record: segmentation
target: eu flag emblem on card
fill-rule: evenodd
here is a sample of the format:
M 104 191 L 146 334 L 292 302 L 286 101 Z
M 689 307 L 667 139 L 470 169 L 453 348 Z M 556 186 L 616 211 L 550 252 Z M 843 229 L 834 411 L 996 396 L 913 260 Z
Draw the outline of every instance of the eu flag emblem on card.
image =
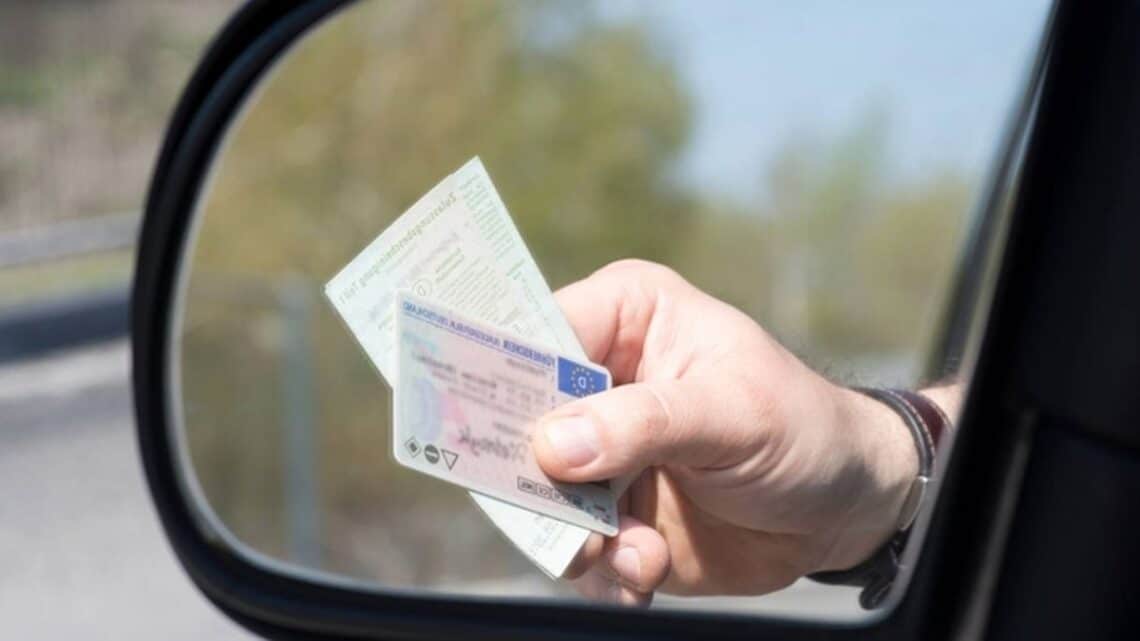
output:
M 558 391 L 577 397 L 583 397 L 607 389 L 607 376 L 594 368 L 579 364 L 559 356 L 558 361 Z

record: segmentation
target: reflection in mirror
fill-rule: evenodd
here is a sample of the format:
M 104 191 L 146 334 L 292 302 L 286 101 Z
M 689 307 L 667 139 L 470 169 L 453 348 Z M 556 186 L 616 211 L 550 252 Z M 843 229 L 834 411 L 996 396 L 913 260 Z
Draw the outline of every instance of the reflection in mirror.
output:
M 1044 0 L 917 7 L 785 6 L 758 3 L 362 2 L 340 12 L 305 36 L 261 82 L 221 145 L 199 203 L 197 235 L 191 242 L 181 309 L 180 425 L 195 478 L 218 521 L 245 547 L 289 564 L 396 589 L 575 598 L 573 587 L 546 578 L 491 525 L 461 489 L 400 468 L 390 457 L 391 392 L 321 293 L 321 287 L 417 198 L 472 157 L 480 156 L 551 288 L 558 289 L 617 259 L 634 256 L 671 266 L 694 286 L 737 307 L 810 366 L 848 384 L 917 388 L 944 309 L 971 210 L 1048 8 Z M 802 580 L 768 596 L 657 597 L 654 607 L 688 607 L 831 617 L 860 617 L 855 590 Z M 685 568 L 675 563 L 670 584 L 685 583 Z

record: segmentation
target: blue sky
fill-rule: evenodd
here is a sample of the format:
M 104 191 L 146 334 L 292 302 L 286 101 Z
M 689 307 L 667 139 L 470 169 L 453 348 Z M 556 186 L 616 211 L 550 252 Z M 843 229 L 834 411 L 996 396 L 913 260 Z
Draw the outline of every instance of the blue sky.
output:
M 950 3 L 805 1 L 797 2 L 659 0 L 604 5 L 611 16 L 648 13 L 656 32 L 662 34 L 696 98 L 697 118 L 692 144 L 682 164 L 684 178 L 741 198 L 756 195 L 769 160 L 789 139 L 806 134 L 826 139 L 844 134 L 875 109 L 886 111 L 889 124 L 890 177 L 910 180 L 951 166 L 974 176 L 985 171 L 1036 46 L 1050 5 L 1046 0 L 976 1 Z

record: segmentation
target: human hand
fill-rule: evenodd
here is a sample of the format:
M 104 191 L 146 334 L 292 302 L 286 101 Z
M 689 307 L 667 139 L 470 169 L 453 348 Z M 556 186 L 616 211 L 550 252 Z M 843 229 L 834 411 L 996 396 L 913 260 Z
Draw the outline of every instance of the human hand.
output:
M 641 261 L 619 261 L 557 292 L 558 300 L 591 360 L 609 368 L 616 388 L 560 406 L 537 422 L 533 445 L 539 464 L 554 478 L 578 483 L 640 473 L 620 502 L 623 513 L 618 536 L 606 539 L 593 534 L 566 574 L 584 595 L 626 604 L 647 604 L 657 589 L 680 594 L 761 594 L 779 589 L 810 572 L 850 568 L 868 557 L 891 536 L 918 464 L 912 436 L 890 409 L 863 395 L 834 384 L 812 371 L 743 313 L 697 289 L 666 267 Z

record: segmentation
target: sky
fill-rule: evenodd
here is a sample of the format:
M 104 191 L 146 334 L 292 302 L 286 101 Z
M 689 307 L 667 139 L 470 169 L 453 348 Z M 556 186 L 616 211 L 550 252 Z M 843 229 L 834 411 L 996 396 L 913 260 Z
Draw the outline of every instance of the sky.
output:
M 696 99 L 695 132 L 681 165 L 683 179 L 742 199 L 759 195 L 767 164 L 781 146 L 805 133 L 831 139 L 853 129 L 873 111 L 885 112 L 888 124 L 888 178 L 908 180 L 952 167 L 971 177 L 984 175 L 1035 52 L 1051 4 L 1046 0 L 961 1 L 955 3 L 803 1 L 799 2 L 662 0 L 620 1 L 602 7 L 613 18 L 647 13 L 655 31 L 662 35 Z

